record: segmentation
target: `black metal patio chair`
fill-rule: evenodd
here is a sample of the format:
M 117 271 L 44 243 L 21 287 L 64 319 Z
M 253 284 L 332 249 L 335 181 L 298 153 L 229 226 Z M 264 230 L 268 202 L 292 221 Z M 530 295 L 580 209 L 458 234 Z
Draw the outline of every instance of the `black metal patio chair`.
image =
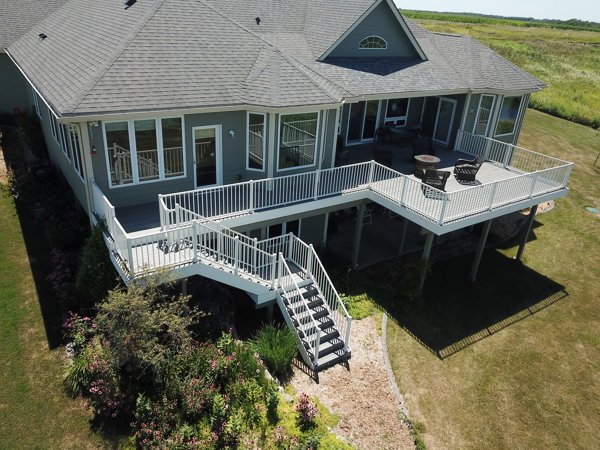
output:
M 463 159 L 459 159 L 455 162 L 454 173 L 456 179 L 460 182 L 464 182 L 468 183 L 476 181 L 476 175 L 479 170 L 484 162 L 484 158 L 480 155 L 472 160 Z
M 434 199 L 441 199 L 442 197 L 439 192 L 429 188 L 432 187 L 445 192 L 445 188 L 446 184 L 451 172 L 431 169 L 426 169 L 422 181 L 423 181 L 422 190 L 424 194 L 427 198 Z

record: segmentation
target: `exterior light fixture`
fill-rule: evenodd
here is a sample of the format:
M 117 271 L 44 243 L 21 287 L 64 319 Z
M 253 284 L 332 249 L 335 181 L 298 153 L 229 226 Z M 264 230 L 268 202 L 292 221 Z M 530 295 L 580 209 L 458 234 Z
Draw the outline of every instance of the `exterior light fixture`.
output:
M 228 133 L 232 139 L 233 138 L 235 137 L 235 131 L 232 129 L 231 128 L 228 132 Z

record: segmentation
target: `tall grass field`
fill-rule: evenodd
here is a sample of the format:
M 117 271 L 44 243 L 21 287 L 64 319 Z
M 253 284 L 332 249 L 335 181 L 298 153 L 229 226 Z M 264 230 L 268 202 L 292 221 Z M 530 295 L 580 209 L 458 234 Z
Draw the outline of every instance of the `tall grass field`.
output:
M 548 87 L 531 97 L 530 107 L 570 121 L 600 129 L 600 25 L 592 23 L 582 22 L 571 23 L 571 21 L 557 23 L 538 21 L 530 21 L 464 14 L 434 13 L 415 11 L 401 11 L 404 15 L 430 31 L 468 35 L 487 45 L 507 59 L 543 81 Z

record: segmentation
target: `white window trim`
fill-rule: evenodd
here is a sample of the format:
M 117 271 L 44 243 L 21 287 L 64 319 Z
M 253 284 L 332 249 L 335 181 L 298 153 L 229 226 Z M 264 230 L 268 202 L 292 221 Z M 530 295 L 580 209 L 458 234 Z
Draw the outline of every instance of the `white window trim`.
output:
M 296 113 L 292 112 L 284 114 L 279 114 L 278 120 L 277 131 L 276 151 L 277 155 L 277 163 L 276 167 L 278 172 L 287 172 L 312 167 L 316 167 L 318 158 L 318 147 L 320 127 L 321 111 L 305 111 L 307 112 Z M 291 167 L 285 168 L 280 168 L 280 155 L 281 121 L 283 116 L 299 114 L 307 114 L 314 113 L 317 112 L 317 125 L 315 143 L 314 160 L 313 164 L 308 165 Z
M 387 50 L 388 48 L 388 44 L 387 40 L 382 37 L 378 35 L 369 35 L 360 40 L 358 45 L 358 49 L 361 50 Z M 381 48 L 363 47 L 361 47 L 361 43 L 365 41 L 370 38 L 374 38 L 372 37 L 380 39 L 385 43 L 385 47 Z
M 520 122 L 523 111 L 524 99 L 524 95 L 508 95 L 503 97 L 500 106 L 500 108 L 498 112 L 498 116 L 495 124 L 494 133 L 494 137 L 500 137 L 513 136 L 517 128 L 517 124 Z M 503 104 L 506 98 L 510 98 L 512 97 L 516 97 L 521 99 L 519 107 L 512 131 L 510 133 L 496 134 L 496 133 L 500 119 Z
M 185 137 L 185 124 L 183 116 L 169 116 L 165 117 L 144 119 L 116 120 L 102 122 L 102 136 L 104 147 L 105 164 L 107 172 L 108 184 L 110 189 L 114 189 L 125 188 L 138 185 L 143 185 L 186 178 L 187 174 L 186 142 Z M 112 182 L 108 149 L 105 124 L 114 123 L 121 123 L 126 122 L 128 126 L 128 133 L 130 148 L 133 179 L 131 183 L 113 185 Z M 150 180 L 140 181 L 139 177 L 137 159 L 137 149 L 135 139 L 135 135 L 134 122 L 140 120 L 154 120 L 156 133 L 158 158 L 159 162 L 159 178 Z M 162 136 L 162 119 L 180 118 L 182 129 L 183 175 L 171 177 L 165 177 L 164 168 L 164 160 Z
M 492 94 L 481 94 L 476 111 L 473 125 L 472 130 L 472 134 L 475 134 L 475 130 L 477 125 L 477 120 L 479 116 L 479 110 L 480 112 L 482 102 L 484 97 L 492 97 L 492 104 L 490 108 L 490 115 L 488 119 L 488 123 L 486 125 L 486 129 L 483 136 L 488 136 L 492 122 L 493 122 L 493 117 L 494 109 L 496 105 L 497 96 Z
M 262 112 L 247 111 L 246 118 L 246 169 L 247 171 L 264 173 L 266 170 L 266 147 L 267 137 L 267 114 Z M 263 117 L 264 134 L 263 139 L 263 147 L 262 151 L 263 157 L 263 168 L 261 169 L 252 168 L 249 166 L 250 140 L 250 114 L 257 115 L 262 115 Z
M 40 119 L 42 118 L 40 106 L 39 102 L 39 98 L 35 90 L 32 87 L 32 92 L 35 110 L 37 114 Z
M 383 123 L 384 125 L 386 121 L 396 121 L 401 119 L 405 119 L 405 124 L 400 127 L 406 127 L 408 123 L 408 119 L 411 105 L 411 97 L 407 98 L 408 102 L 407 105 L 406 114 L 403 116 L 397 116 L 387 117 L 387 113 L 389 101 L 392 100 L 398 100 L 401 98 L 393 99 L 387 99 L 386 101 L 385 112 Z

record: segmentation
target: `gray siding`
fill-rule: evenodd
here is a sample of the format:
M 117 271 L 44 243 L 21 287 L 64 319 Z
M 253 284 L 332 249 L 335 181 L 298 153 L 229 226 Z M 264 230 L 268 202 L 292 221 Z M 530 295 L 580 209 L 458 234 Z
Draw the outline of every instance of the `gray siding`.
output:
M 386 2 L 383 2 L 371 12 L 369 16 L 365 17 L 363 21 L 330 53 L 329 57 L 418 57 L 417 52 Z M 361 40 L 372 35 L 380 36 L 387 41 L 387 49 L 383 50 L 365 49 L 359 49 L 358 47 Z
M 85 211 L 88 212 L 87 197 L 85 183 L 76 171 L 73 163 L 69 160 L 56 140 L 53 138 L 50 123 L 50 112 L 41 99 L 39 102 L 41 116 L 40 121 L 48 151 L 49 157 L 53 165 L 61 172 L 73 191 L 77 199 Z M 29 88 L 26 92 L 26 103 L 30 106 L 27 108 L 32 108 L 34 104 L 33 95 L 33 91 Z M 81 164 L 85 164 L 84 160 Z
M 325 214 L 309 217 L 302 219 L 302 223 L 300 233 L 300 238 L 307 243 L 312 244 L 315 246 L 320 246 L 323 242 L 323 233 L 325 221 Z
M 27 92 L 30 88 L 23 76 L 5 53 L 0 52 L 0 113 L 12 113 L 16 107 L 23 109 L 28 109 L 31 105 Z

